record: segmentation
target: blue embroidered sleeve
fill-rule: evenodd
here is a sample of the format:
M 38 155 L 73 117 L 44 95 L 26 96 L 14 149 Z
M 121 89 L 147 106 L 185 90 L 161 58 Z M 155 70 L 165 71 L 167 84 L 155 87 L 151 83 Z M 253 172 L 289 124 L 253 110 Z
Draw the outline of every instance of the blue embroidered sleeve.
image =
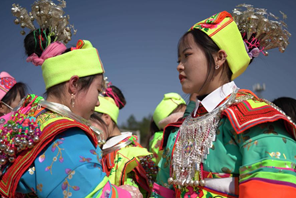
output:
M 38 197 L 75 197 L 79 198 L 84 197 L 92 192 L 103 180 L 106 175 L 102 170 L 102 167 L 100 163 L 101 159 L 101 151 L 99 147 L 95 148 L 88 137 L 87 137 L 83 131 L 77 128 L 72 128 L 58 136 L 56 138 L 35 160 L 31 167 L 22 177 L 18 185 L 17 191 L 23 193 L 35 192 Z

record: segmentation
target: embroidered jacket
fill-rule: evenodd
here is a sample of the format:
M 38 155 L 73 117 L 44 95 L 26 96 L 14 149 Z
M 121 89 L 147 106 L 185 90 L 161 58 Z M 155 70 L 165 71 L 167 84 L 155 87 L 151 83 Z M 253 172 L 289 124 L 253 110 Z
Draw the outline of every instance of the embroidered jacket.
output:
M 147 149 L 142 147 L 137 141 L 137 137 L 132 135 L 132 133 L 128 132 L 123 132 L 120 136 L 116 136 L 107 141 L 103 148 L 103 157 L 102 159 L 103 169 L 107 174 L 111 183 L 115 185 L 131 185 L 139 188 L 145 198 L 150 195 L 152 184 L 155 180 L 155 177 L 157 172 L 157 168 L 152 160 L 152 156 L 150 152 L 147 151 Z
M 247 90 L 239 90 L 236 96 L 237 101 L 247 96 L 252 96 L 252 99 L 244 100 L 233 104 L 228 108 L 222 112 L 221 118 L 216 133 L 216 139 L 206 159 L 202 164 L 202 175 L 205 181 L 205 186 L 189 187 L 179 187 L 175 185 L 169 185 L 168 180 L 173 170 L 171 165 L 171 161 L 174 154 L 174 145 L 177 140 L 179 131 L 182 121 L 173 123 L 166 127 L 164 134 L 164 139 L 162 147 L 164 150 L 163 156 L 159 164 L 160 168 L 153 190 L 153 197 L 238 197 L 242 198 L 269 197 L 293 197 L 296 192 L 296 169 L 295 165 L 296 161 L 295 155 L 292 151 L 296 149 L 295 134 L 295 125 L 285 116 L 265 101 L 259 99 L 251 92 Z M 201 116 L 211 111 L 206 102 L 199 102 L 196 110 L 192 116 Z M 222 89 L 227 95 L 215 103 L 221 104 L 230 93 L 226 93 L 228 90 L 226 86 Z
M 45 109 L 39 109 L 35 111 L 35 115 L 42 131 L 39 142 L 31 150 L 27 150 L 21 153 L 1 178 L 1 194 L 5 197 L 15 197 L 15 192 L 24 194 L 33 193 L 38 197 L 114 197 L 123 196 L 131 197 L 130 193 L 115 186 L 110 183 L 106 174 L 102 171 L 102 167 L 100 162 L 101 158 L 101 151 L 97 144 L 96 138 L 89 127 L 71 119 L 67 118 Z

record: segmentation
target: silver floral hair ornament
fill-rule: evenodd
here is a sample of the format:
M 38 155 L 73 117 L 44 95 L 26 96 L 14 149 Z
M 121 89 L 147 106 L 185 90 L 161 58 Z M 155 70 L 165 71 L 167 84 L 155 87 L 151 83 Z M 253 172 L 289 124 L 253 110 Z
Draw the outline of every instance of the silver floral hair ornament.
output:
M 288 40 L 291 35 L 287 29 L 287 24 L 276 16 L 271 13 L 267 13 L 267 10 L 262 8 L 253 8 L 253 6 L 248 4 L 239 4 L 233 11 L 233 17 L 241 33 L 246 46 L 246 49 L 250 57 L 250 58 L 257 57 L 261 51 L 266 57 L 268 54 L 267 50 L 278 48 L 280 52 L 284 52 L 289 43 Z M 287 19 L 287 15 L 280 11 L 283 19 Z
M 71 40 L 72 32 L 76 35 L 77 30 L 74 29 L 74 26 L 69 24 L 69 15 L 66 16 L 63 10 L 66 6 L 66 1 L 62 0 L 57 0 L 61 3 L 58 5 L 54 3 L 50 0 L 38 0 L 33 3 L 31 7 L 31 12 L 29 12 L 24 8 L 16 4 L 12 4 L 12 14 L 17 18 L 14 20 L 15 24 L 19 24 L 23 29 L 21 32 L 22 36 L 26 34 L 23 28 L 27 28 L 33 31 L 39 30 L 43 31 L 47 29 L 49 30 L 48 38 L 49 40 L 48 45 L 51 43 L 50 36 L 56 36 L 55 41 L 59 41 L 65 44 Z M 37 29 L 34 25 L 35 20 L 39 26 Z

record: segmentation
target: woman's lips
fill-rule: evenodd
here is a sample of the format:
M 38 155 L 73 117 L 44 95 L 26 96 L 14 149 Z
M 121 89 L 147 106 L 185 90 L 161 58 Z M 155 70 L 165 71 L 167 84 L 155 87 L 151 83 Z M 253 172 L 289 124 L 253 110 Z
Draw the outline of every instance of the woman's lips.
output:
M 180 74 L 179 73 L 179 78 L 180 82 L 184 81 L 184 80 L 186 77 Z

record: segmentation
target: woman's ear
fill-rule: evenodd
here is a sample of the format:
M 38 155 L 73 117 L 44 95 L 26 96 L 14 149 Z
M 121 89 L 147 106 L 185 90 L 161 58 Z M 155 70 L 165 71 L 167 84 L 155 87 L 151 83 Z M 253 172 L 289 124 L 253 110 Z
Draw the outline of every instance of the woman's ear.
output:
M 219 69 L 225 62 L 227 57 L 227 53 L 223 50 L 219 50 L 214 57 L 215 63 L 215 69 Z
M 103 114 L 102 117 L 103 121 L 105 122 L 107 126 L 111 126 L 109 125 L 112 124 L 112 120 L 110 116 L 107 114 Z
M 5 113 L 5 106 L 1 101 L 0 103 L 0 116 L 4 115 Z
M 79 77 L 76 75 L 75 75 L 71 77 L 68 83 L 68 90 L 70 94 L 72 94 L 76 95 L 78 91 L 78 83 Z

